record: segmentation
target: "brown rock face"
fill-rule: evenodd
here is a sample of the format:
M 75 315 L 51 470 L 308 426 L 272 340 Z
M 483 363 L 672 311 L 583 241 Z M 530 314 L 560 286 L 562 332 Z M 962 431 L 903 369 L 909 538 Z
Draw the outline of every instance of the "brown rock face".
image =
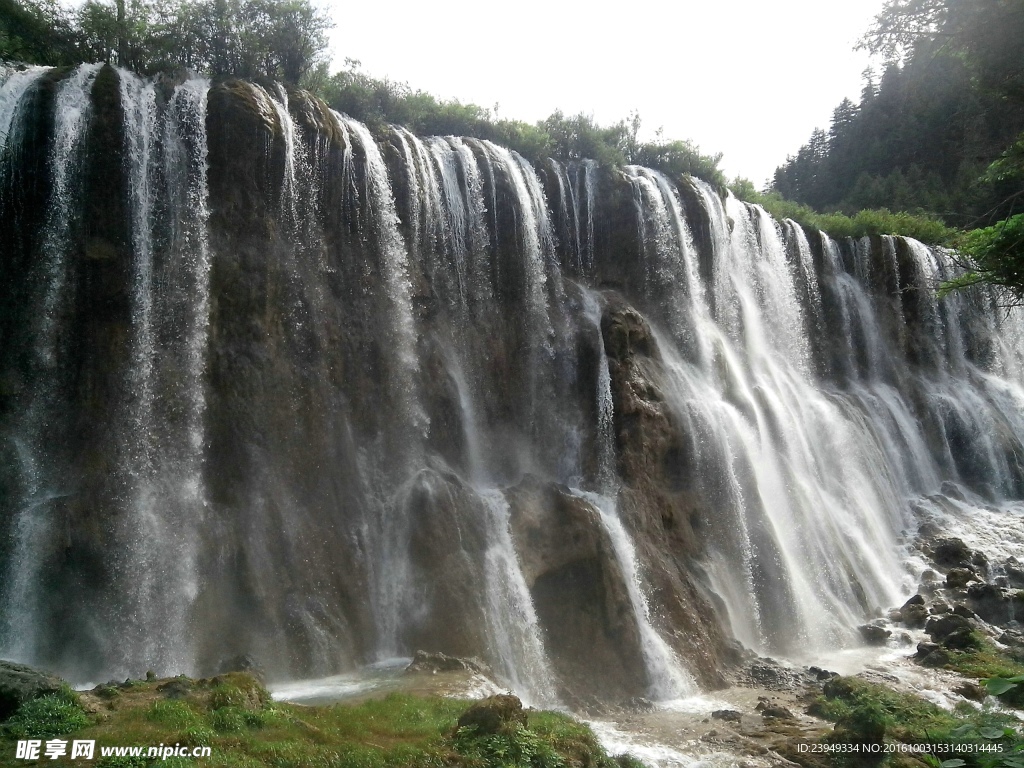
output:
M 584 500 L 569 493 L 567 489 L 529 477 L 509 492 L 511 508 L 511 527 L 522 567 L 544 635 L 550 660 L 562 683 L 562 695 L 572 700 L 622 700 L 646 693 L 646 675 L 637 626 L 622 574 L 609 541 L 599 521 L 599 512 Z
M 609 366 L 615 412 L 615 431 L 619 473 L 625 483 L 618 495 L 618 513 L 633 538 L 651 588 L 649 597 L 656 627 L 706 687 L 720 683 L 720 669 L 727 654 L 721 621 L 697 575 L 696 563 L 704 545 L 701 539 L 703 521 L 715 517 L 709 503 L 701 499 L 689 473 L 687 440 L 678 418 L 664 397 L 664 365 L 652 330 L 638 311 L 611 295 L 601 325 Z

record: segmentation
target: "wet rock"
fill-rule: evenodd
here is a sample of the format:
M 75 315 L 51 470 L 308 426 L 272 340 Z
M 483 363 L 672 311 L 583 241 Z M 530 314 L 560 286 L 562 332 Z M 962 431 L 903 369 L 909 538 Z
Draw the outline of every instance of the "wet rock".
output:
M 752 663 L 746 671 L 746 676 L 753 685 L 771 690 L 789 690 L 801 683 L 801 675 L 770 658 L 766 657 Z
M 244 672 L 249 674 L 261 682 L 265 682 L 265 672 L 263 668 L 255 658 L 247 654 L 239 654 L 239 655 L 223 660 L 218 666 L 214 674 L 219 675 L 235 672 Z
M 987 556 L 980 552 L 975 552 L 971 559 L 971 563 L 980 574 L 987 575 L 989 572 L 989 562 Z
M 942 667 L 949 663 L 950 659 L 949 653 L 945 650 L 940 648 L 919 659 L 919 663 L 924 666 L 936 668 Z
M 940 534 L 941 530 L 938 525 L 932 522 L 926 522 L 919 526 L 918 533 L 919 538 L 924 539 L 928 539 L 936 536 Z
M 942 616 L 930 618 L 925 627 L 925 631 L 931 638 L 933 642 L 939 642 L 944 638 L 956 631 L 962 629 L 970 629 L 970 625 L 967 619 L 953 614 L 947 614 Z
M 714 719 L 718 719 L 730 722 L 739 722 L 742 718 L 742 713 L 734 710 L 716 710 L 711 713 L 711 717 Z
M 1012 619 L 1015 613 L 1024 608 L 1024 600 L 1020 600 L 1019 593 L 1010 592 L 993 584 L 983 583 L 973 583 L 968 587 L 967 598 L 969 606 L 980 618 L 991 624 L 1002 625 Z
M 527 715 L 523 708 L 521 700 L 517 696 L 509 694 L 498 694 L 484 699 L 473 705 L 460 716 L 458 722 L 458 727 L 475 727 L 480 735 L 506 732 L 520 726 L 525 727 L 527 723 Z
M 921 574 L 921 582 L 925 584 L 932 584 L 939 581 L 938 574 L 934 570 L 928 569 Z M 923 605 L 923 598 L 921 602 Z M 912 601 L 915 598 L 911 598 Z
M 764 707 L 761 711 L 761 716 L 766 719 L 792 720 L 796 719 L 792 712 L 788 709 L 782 706 L 776 705 L 771 705 Z
M 910 598 L 903 606 L 900 610 L 902 623 L 909 628 L 923 628 L 928 617 L 928 613 L 923 595 L 917 594 Z
M 953 689 L 955 693 L 971 701 L 980 702 L 984 701 L 987 695 L 986 691 L 978 684 L 968 681 Z
M 951 632 L 941 640 L 941 645 L 947 648 L 958 650 L 964 650 L 979 647 L 979 642 L 977 637 L 973 631 L 969 628 L 960 628 Z
M 656 704 L 646 697 L 638 696 L 630 699 L 623 703 L 623 709 L 633 712 L 651 712 L 657 709 Z
M 1006 562 L 1003 567 L 1005 577 L 1007 581 L 1007 586 L 1018 589 L 1024 588 L 1024 569 L 1016 558 L 1011 557 Z
M 1001 643 L 1009 646 L 1024 647 L 1024 634 L 1018 631 L 1012 630 L 1007 630 L 1000 635 L 997 639 Z
M 943 495 L 961 502 L 965 502 L 966 500 L 962 491 L 958 485 L 950 481 L 944 481 L 941 485 L 940 491 Z
M 927 641 L 918 642 L 917 649 L 916 658 L 921 659 L 940 648 L 939 644 Z
M 28 666 L 0 660 L 0 722 L 11 716 L 23 703 L 60 690 L 65 683 L 61 679 Z
M 838 673 L 823 669 L 816 666 L 812 666 L 808 668 L 808 672 L 813 676 L 815 680 L 820 681 L 830 680 L 830 679 L 838 676 Z
M 166 683 L 157 686 L 157 691 L 163 694 L 166 698 L 173 699 L 182 699 L 187 697 L 194 689 L 195 685 L 193 681 L 184 677 L 175 678 Z
M 977 617 L 977 614 L 963 604 L 958 604 L 953 608 L 952 613 L 967 619 L 973 619 Z
M 959 538 L 953 537 L 949 538 L 942 538 L 935 540 L 931 547 L 931 556 L 935 563 L 941 567 L 948 568 L 958 567 L 970 560 L 974 552 Z
M 953 568 L 947 573 L 945 582 L 947 587 L 954 589 L 960 589 L 968 586 L 969 583 L 980 581 L 979 577 L 971 571 L 965 568 L 958 568 Z
M 892 632 L 876 625 L 870 624 L 865 624 L 857 628 L 865 642 L 871 645 L 884 645 L 890 636 Z
M 406 667 L 405 672 L 410 673 L 419 673 L 436 674 L 440 672 L 459 671 L 465 671 L 478 674 L 490 674 L 490 670 L 484 662 L 475 658 L 464 658 L 452 656 L 439 652 L 428 652 L 421 650 L 417 650 L 411 663 Z
M 557 677 L 574 683 L 573 695 L 608 701 L 623 701 L 646 693 L 642 643 L 633 614 L 625 580 L 611 542 L 601 524 L 599 511 L 584 499 L 571 495 L 566 488 L 527 475 L 518 485 L 509 490 L 510 526 L 526 584 L 530 591 L 541 627 L 545 633 L 545 647 Z
M 929 613 L 932 615 L 939 615 L 951 612 L 950 606 L 945 603 L 936 603 L 929 607 Z

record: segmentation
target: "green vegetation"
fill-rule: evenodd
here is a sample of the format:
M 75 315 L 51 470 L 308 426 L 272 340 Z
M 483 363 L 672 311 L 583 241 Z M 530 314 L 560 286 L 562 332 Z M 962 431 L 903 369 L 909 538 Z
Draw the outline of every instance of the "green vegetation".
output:
M 983 682 L 991 694 L 997 696 L 1008 705 L 1016 707 L 1024 707 L 1024 685 L 1018 685 L 1018 678 L 1024 675 L 1024 664 L 1009 658 L 997 650 L 990 642 L 983 638 L 978 639 L 978 650 L 956 651 L 949 651 L 949 662 L 944 666 L 965 676 L 977 679 Z M 1000 679 L 1009 684 L 1004 686 L 999 683 Z
M 73 692 L 42 698 L 26 704 L 0 729 L 0 765 L 14 764 L 14 738 L 62 736 L 97 741 L 96 764 L 105 768 L 141 768 L 153 764 L 286 768 L 294 766 L 441 768 L 639 768 L 640 764 L 628 757 L 609 758 L 586 726 L 560 713 L 529 711 L 527 728 L 517 723 L 491 734 L 478 734 L 475 726 L 457 728 L 457 720 L 471 702 L 395 694 L 357 704 L 308 707 L 273 702 L 263 687 L 247 674 L 235 673 L 197 682 L 181 678 L 118 686 L 115 696 L 106 687 L 98 694 L 82 694 L 94 715 L 86 715 Z M 211 756 L 200 760 L 100 756 L 101 746 L 148 746 L 157 744 L 211 747 Z
M 807 205 L 785 199 L 778 192 L 758 192 L 748 180 L 738 178 L 729 187 L 739 199 L 760 205 L 778 220 L 789 218 L 802 225 L 819 229 L 828 233 L 833 237 L 861 237 L 866 235 L 889 234 L 911 237 L 929 244 L 949 244 L 956 235 L 955 231 L 933 216 L 891 211 L 887 209 L 865 209 L 849 215 L 840 212 L 819 213 Z
M 58 693 L 43 696 L 23 704 L 14 715 L 5 722 L 0 730 L 0 734 L 11 739 L 44 739 L 85 728 L 90 724 L 90 720 L 80 703 L 78 695 L 70 689 L 66 688 Z
M 330 22 L 309 0 L 88 0 L 73 11 L 55 0 L 0 0 L 0 58 L 52 65 L 70 65 L 85 61 L 107 61 L 145 74 L 186 68 L 214 75 L 231 75 L 245 78 L 268 77 L 295 85 L 324 59 Z
M 661 171 L 673 177 L 689 173 L 723 188 L 726 180 L 718 167 L 721 155 L 707 156 L 690 142 L 658 138 L 650 142 L 639 142 L 640 117 L 636 114 L 609 126 L 600 126 L 588 115 L 567 116 L 559 111 L 533 125 L 521 121 L 499 118 L 496 110 L 456 101 L 442 101 L 427 93 L 387 79 L 376 79 L 362 72 L 358 61 L 346 58 L 346 67 L 331 77 L 325 64 L 303 80 L 303 86 L 322 98 L 332 107 L 366 123 L 372 130 L 380 131 L 388 124 L 399 124 L 420 135 L 456 135 L 489 140 L 515 150 L 536 165 L 550 157 L 565 162 L 589 158 L 607 166 L 639 164 Z
M 846 752 L 849 764 L 866 763 L 865 756 L 887 757 L 890 765 L 927 765 L 931 768 L 960 768 L 965 765 L 983 768 L 1024 768 L 1024 732 L 1019 721 L 1008 714 L 986 709 L 978 710 L 965 704 L 950 713 L 914 695 L 894 691 L 884 686 L 857 678 L 839 677 L 826 682 L 821 697 L 809 708 L 811 713 L 836 723 L 835 730 L 823 740 L 830 744 L 880 744 L 884 742 L 914 745 L 944 745 L 928 754 L 893 751 L 886 753 Z M 978 636 L 975 649 L 949 652 L 945 668 L 979 680 L 987 693 L 1014 707 L 1024 705 L 1024 666 L 1001 653 L 987 640 Z
M 887 66 L 879 81 L 869 69 L 859 103 L 845 100 L 834 110 L 829 131 L 815 130 L 807 144 L 776 171 L 771 191 L 819 212 L 834 211 L 858 218 L 862 209 L 901 210 L 967 230 L 925 241 L 945 242 L 957 248 L 967 273 L 943 286 L 945 292 L 980 283 L 994 285 L 1008 305 L 1024 302 L 1024 223 L 1019 206 L 1024 195 L 1024 58 L 1020 54 L 1020 40 L 1024 38 L 1024 3 L 1012 0 L 888 0 L 861 46 L 886 57 Z
M 982 768 L 1020 768 L 1018 762 L 1024 760 L 1022 736 L 1019 723 L 1010 715 L 993 711 L 979 711 L 965 704 L 951 713 L 910 694 L 899 693 L 881 685 L 854 678 L 835 678 L 824 685 L 824 695 L 811 706 L 811 713 L 836 723 L 836 729 L 824 739 L 831 744 L 879 744 L 885 742 L 912 745 L 935 745 L 931 754 L 894 751 L 879 754 L 874 761 L 865 760 L 862 754 L 848 753 L 850 763 L 882 762 L 882 756 L 891 765 L 928 765 L 934 768 L 956 768 L 967 765 Z

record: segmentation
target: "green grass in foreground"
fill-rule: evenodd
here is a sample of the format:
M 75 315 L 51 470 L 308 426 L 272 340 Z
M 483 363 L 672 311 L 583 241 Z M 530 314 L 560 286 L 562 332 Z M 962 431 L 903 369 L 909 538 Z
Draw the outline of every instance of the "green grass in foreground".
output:
M 167 680 L 106 688 L 97 696 L 87 696 L 81 703 L 98 705 L 98 713 L 88 714 L 71 691 L 26 704 L 0 728 L 0 766 L 31 765 L 14 757 L 17 738 L 47 738 L 96 739 L 96 758 L 90 763 L 75 760 L 75 765 L 93 765 L 99 768 L 142 768 L 153 763 L 176 768 L 193 765 L 250 768 L 442 768 L 639 768 L 640 763 L 628 757 L 609 758 L 586 726 L 563 714 L 530 711 L 527 727 L 515 726 L 497 734 L 479 735 L 474 728 L 456 728 L 458 718 L 473 702 L 395 694 L 355 705 L 308 707 L 274 702 L 254 679 L 241 673 L 195 682 L 182 698 L 170 698 L 156 688 Z M 100 757 L 100 746 L 147 746 L 160 744 L 212 747 L 212 756 L 200 759 L 171 758 L 163 759 Z M 38 763 L 51 765 L 70 761 L 43 759 Z
M 933 768 L 959 768 L 963 766 L 982 768 L 1024 768 L 1024 742 L 1019 723 L 1011 715 L 990 710 L 978 710 L 965 703 L 951 713 L 912 694 L 894 691 L 882 685 L 855 678 L 840 677 L 828 682 L 821 697 L 809 708 L 811 713 L 836 723 L 835 730 L 822 741 L 834 745 L 882 745 L 882 751 L 836 752 L 829 757 L 833 765 L 856 765 L 929 766 Z M 899 745 L 934 745 L 932 754 L 902 751 Z

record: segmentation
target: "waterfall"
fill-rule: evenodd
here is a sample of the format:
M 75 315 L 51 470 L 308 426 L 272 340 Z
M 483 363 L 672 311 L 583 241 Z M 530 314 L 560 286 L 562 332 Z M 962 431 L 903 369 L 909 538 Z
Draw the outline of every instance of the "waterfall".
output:
M 0 637 L 6 655 L 21 657 L 31 654 L 42 620 L 40 615 L 44 610 L 39 593 L 45 555 L 58 524 L 52 503 L 62 495 L 62 478 L 47 449 L 53 436 L 49 423 L 59 405 L 58 376 L 66 310 L 68 274 L 67 250 L 78 222 L 80 154 L 93 110 L 89 96 L 100 65 L 83 65 L 59 85 L 56 96 L 54 134 L 48 160 L 52 176 L 52 192 L 41 238 L 41 261 L 36 279 L 40 296 L 38 313 L 33 320 L 31 356 L 34 368 L 41 373 L 37 390 L 33 393 L 14 438 L 24 492 L 13 511 L 12 555 L 7 562 Z M 6 105 L 14 115 L 31 82 L 40 74 L 32 69 L 13 83 L 11 99 L 17 94 L 18 101 Z
M 551 706 L 557 703 L 553 674 L 547 659 L 532 598 L 522 573 L 509 528 L 509 505 L 500 490 L 484 490 L 479 493 L 488 515 L 489 545 L 485 553 L 485 587 L 488 622 L 494 657 L 501 661 L 500 675 L 532 705 Z
M 598 340 L 598 366 L 596 396 L 597 408 L 597 451 L 598 457 L 596 479 L 599 493 L 610 493 L 615 482 L 616 472 L 615 464 L 614 405 L 612 397 L 611 382 L 608 357 L 605 350 L 600 323 L 601 317 L 601 307 L 599 297 L 589 290 L 584 293 L 584 310 L 586 318 L 592 323 Z
M 417 334 L 412 306 L 410 274 L 407 249 L 398 227 L 399 223 L 390 181 L 380 149 L 364 125 L 334 112 L 334 117 L 348 134 L 355 136 L 366 158 L 367 168 L 366 180 L 367 190 L 366 204 L 372 219 L 378 224 L 383 268 L 383 279 L 391 313 L 391 337 L 395 385 L 396 390 L 392 395 L 404 411 L 406 422 L 415 434 L 422 434 L 426 427 L 426 415 L 421 411 L 415 384 L 419 361 L 416 348 Z
M 715 680 L 730 636 L 757 651 L 798 659 L 859 643 L 856 627 L 905 600 L 916 585 L 917 526 L 933 520 L 990 543 L 971 522 L 1018 509 L 1024 494 L 1024 312 L 1004 312 L 984 287 L 939 299 L 933 288 L 957 272 L 952 253 L 899 237 L 832 240 L 691 179 L 636 166 L 607 168 L 585 159 L 532 164 L 512 150 L 475 137 L 421 137 L 400 126 L 365 126 L 300 92 L 267 85 L 152 80 L 88 64 L 71 72 L 34 68 L 0 73 L 0 225 L 5 236 L 0 393 L 0 646 L 5 656 L 48 666 L 81 681 L 116 674 L 214 672 L 225 658 L 250 652 L 279 677 L 324 673 L 422 649 L 484 656 L 501 680 L 537 703 L 682 697 Z M 120 150 L 117 185 L 98 178 L 98 156 Z
M 595 494 L 583 492 L 582 496 L 592 503 L 599 514 L 600 522 L 611 544 L 615 558 L 624 578 L 629 600 L 640 637 L 641 648 L 648 677 L 648 693 L 655 701 L 662 701 L 677 699 L 694 694 L 698 691 L 694 679 L 682 666 L 673 651 L 652 625 L 650 606 L 641 586 L 641 577 L 634 546 L 619 517 L 612 499 Z

